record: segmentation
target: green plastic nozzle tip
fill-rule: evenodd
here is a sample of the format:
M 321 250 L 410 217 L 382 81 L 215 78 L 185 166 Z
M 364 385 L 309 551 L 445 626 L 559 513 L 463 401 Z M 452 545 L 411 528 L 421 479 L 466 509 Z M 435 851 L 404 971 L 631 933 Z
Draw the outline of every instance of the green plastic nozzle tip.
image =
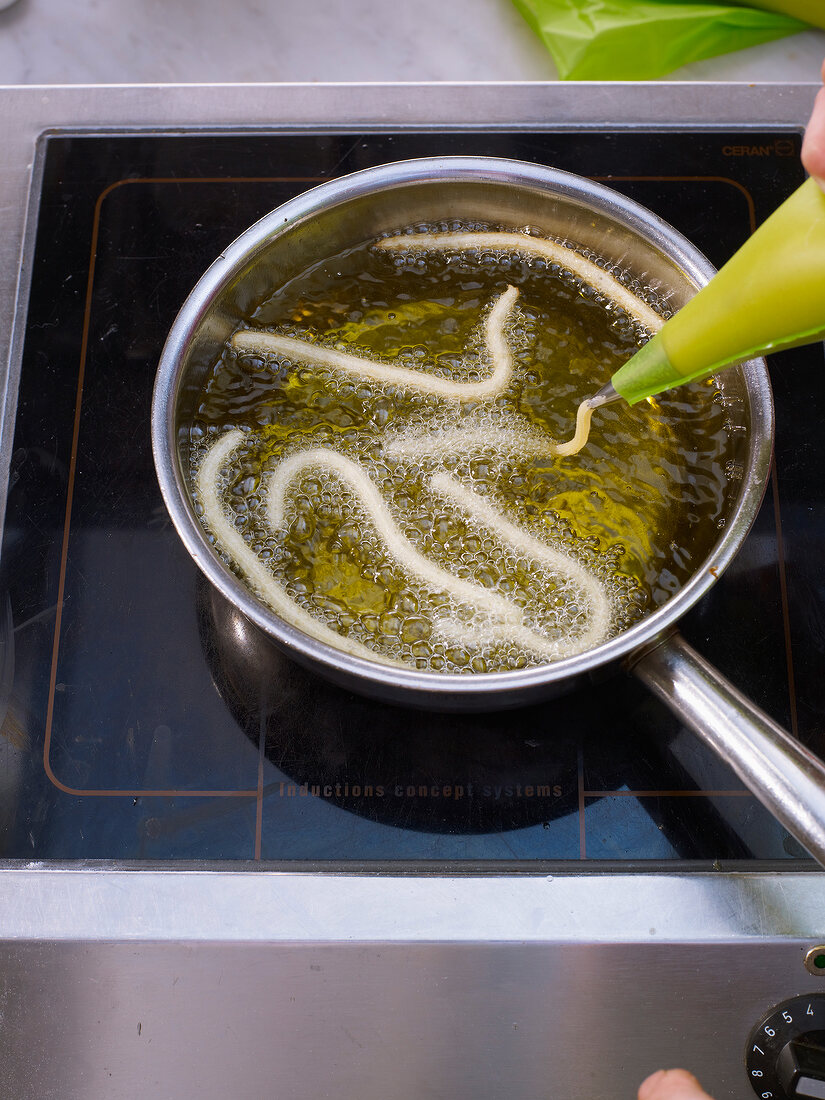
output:
M 656 334 L 612 376 L 611 382 L 616 391 L 631 405 L 674 386 L 682 384 L 687 380 L 675 370 L 668 357 L 659 334 Z

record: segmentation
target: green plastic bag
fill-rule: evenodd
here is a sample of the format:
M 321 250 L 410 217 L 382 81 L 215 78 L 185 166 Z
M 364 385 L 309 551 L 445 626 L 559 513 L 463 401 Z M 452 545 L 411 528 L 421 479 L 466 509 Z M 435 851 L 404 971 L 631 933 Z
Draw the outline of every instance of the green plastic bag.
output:
M 688 63 L 780 38 L 806 29 L 806 23 L 787 15 L 728 4 L 692 2 L 677 0 L 512 0 L 523 16 L 547 47 L 563 80 L 638 80 L 658 78 Z
M 803 21 L 821 29 L 825 29 L 825 6 L 821 0 L 731 0 L 737 4 L 760 8 L 775 12 L 780 12 Z

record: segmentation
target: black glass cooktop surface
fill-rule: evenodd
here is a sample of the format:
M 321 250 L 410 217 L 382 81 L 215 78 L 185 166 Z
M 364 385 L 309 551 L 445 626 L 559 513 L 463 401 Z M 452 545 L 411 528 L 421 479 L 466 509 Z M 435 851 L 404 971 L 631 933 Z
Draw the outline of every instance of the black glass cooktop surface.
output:
M 807 857 L 730 772 L 638 684 L 620 674 L 548 704 L 500 714 L 445 716 L 381 705 L 334 687 L 279 655 L 199 576 L 171 525 L 160 497 L 149 442 L 150 399 L 158 357 L 175 313 L 204 269 L 243 229 L 280 203 L 320 181 L 395 158 L 477 153 L 536 161 L 602 180 L 665 217 L 719 265 L 802 179 L 796 132 L 667 132 L 56 134 L 43 138 L 33 208 L 37 226 L 16 411 L 2 556 L 0 699 L 0 856 L 17 859 L 195 860 L 371 862 L 538 865 L 536 861 L 652 861 L 672 866 L 769 859 L 795 867 Z M 825 573 L 821 567 L 825 530 L 822 349 L 818 347 L 778 355 L 770 364 L 777 405 L 776 471 L 759 518 L 736 562 L 682 625 L 689 640 L 762 707 L 821 755 L 825 752 Z

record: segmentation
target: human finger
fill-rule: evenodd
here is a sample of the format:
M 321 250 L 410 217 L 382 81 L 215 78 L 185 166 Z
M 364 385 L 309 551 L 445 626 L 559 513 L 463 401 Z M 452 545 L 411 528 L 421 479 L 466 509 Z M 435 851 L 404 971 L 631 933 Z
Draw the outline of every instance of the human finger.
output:
M 808 173 L 816 179 L 820 186 L 825 190 L 825 87 L 818 92 L 811 117 L 805 132 L 802 148 L 801 157 L 803 165 Z
M 647 1078 L 642 1083 L 638 1091 L 638 1100 L 712 1100 L 692 1074 L 683 1069 L 659 1070 Z

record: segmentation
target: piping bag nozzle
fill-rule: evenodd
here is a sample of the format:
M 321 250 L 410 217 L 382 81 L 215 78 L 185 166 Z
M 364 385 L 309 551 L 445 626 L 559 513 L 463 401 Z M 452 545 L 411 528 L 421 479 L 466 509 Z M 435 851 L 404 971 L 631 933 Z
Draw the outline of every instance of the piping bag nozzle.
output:
M 616 393 L 632 405 L 671 387 L 683 384 L 688 380 L 674 368 L 668 356 L 661 338 L 661 333 L 657 333 L 612 376 L 611 383 Z

